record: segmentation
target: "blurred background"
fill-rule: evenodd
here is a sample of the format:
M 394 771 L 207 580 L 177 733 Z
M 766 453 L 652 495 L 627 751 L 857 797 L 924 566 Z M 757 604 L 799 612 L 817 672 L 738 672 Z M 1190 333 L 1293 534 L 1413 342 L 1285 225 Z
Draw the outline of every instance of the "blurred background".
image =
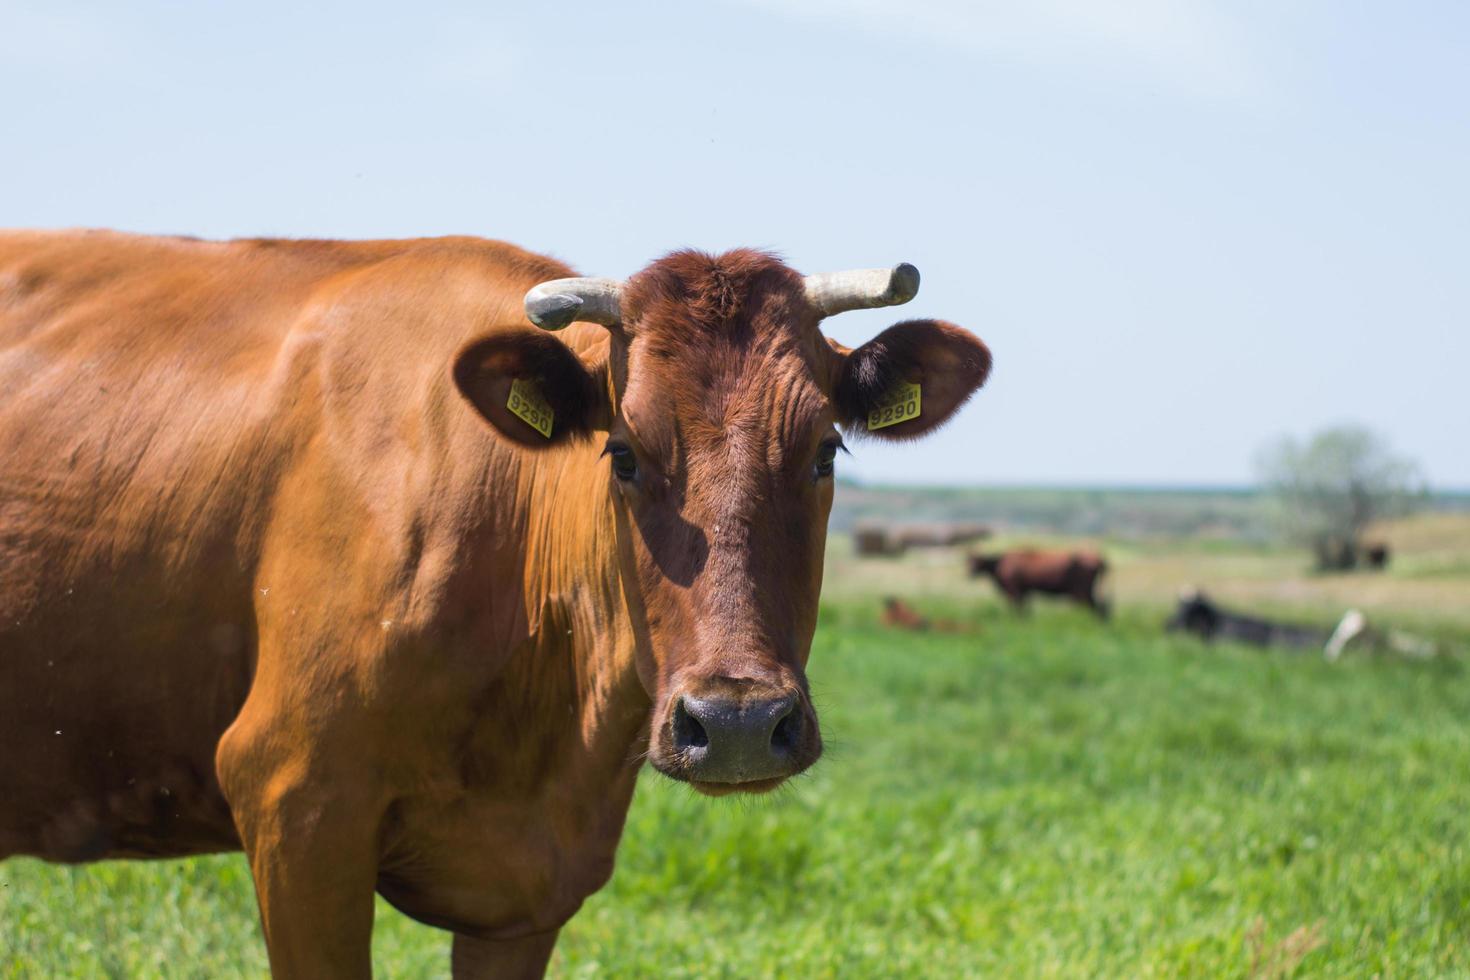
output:
M 907 316 L 940 316 L 975 330 L 995 351 L 994 378 L 951 425 L 922 443 L 893 447 L 853 438 L 837 496 L 812 681 L 832 746 L 816 772 L 772 799 L 712 802 L 645 777 L 612 884 L 567 928 L 552 967 L 563 975 L 1360 974 L 1470 973 L 1470 677 L 1470 443 L 1464 366 L 1470 362 L 1470 7 L 1434 2 L 1391 5 L 1199 0 L 1041 0 L 1025 4 L 939 0 L 724 0 L 703 4 L 116 4 L 0 0 L 0 222 L 13 226 L 93 226 L 218 238 L 485 235 L 556 255 L 588 275 L 628 275 L 673 248 L 772 247 L 803 272 L 914 262 L 925 279 L 907 309 L 844 314 L 827 328 L 850 345 Z M 15 860 L 0 868 L 0 975 L 257 975 L 265 969 L 244 862 L 228 858 L 71 871 Z M 446 939 L 381 907 L 375 956 L 384 976 L 443 975 Z

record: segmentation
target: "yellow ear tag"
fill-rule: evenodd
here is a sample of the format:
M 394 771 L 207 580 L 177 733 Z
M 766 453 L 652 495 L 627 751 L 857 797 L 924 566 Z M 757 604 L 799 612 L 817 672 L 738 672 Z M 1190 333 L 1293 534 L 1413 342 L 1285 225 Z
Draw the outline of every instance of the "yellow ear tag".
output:
M 918 417 L 921 413 L 921 386 L 917 383 L 901 382 L 892 389 L 888 393 L 868 414 L 867 429 L 871 431 L 886 427 Z
M 542 396 L 536 383 L 530 380 L 513 379 L 507 404 L 510 412 L 523 420 L 547 439 L 551 437 L 554 414 L 551 407 Z

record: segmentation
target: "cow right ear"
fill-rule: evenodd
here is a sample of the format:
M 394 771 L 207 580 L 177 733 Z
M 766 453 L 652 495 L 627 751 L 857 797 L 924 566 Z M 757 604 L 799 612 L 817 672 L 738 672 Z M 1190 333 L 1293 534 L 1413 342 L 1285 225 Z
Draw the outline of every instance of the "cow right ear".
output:
M 455 358 L 452 374 L 457 390 L 501 436 L 529 448 L 543 448 L 607 429 L 609 417 L 605 362 L 586 363 L 561 341 L 546 333 L 518 329 L 499 332 L 468 344 Z
M 988 378 L 992 362 L 990 351 L 975 335 L 953 324 L 935 320 L 913 320 L 896 324 L 853 351 L 829 341 L 840 362 L 833 397 L 840 424 L 852 431 L 862 432 L 861 426 L 867 421 L 867 434 L 880 439 L 902 441 L 920 437 L 944 424 Z M 875 425 L 874 416 L 902 382 L 921 386 L 921 399 L 914 403 L 915 410 L 897 423 L 882 419 Z

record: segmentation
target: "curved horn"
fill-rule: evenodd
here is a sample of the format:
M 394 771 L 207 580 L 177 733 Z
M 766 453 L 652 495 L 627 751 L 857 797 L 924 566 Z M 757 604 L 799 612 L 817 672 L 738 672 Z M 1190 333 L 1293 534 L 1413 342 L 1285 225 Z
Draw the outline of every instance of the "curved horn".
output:
M 912 264 L 902 263 L 890 269 L 852 270 L 806 276 L 804 282 L 805 295 L 809 303 L 824 317 L 852 310 L 900 305 L 914 298 L 919 288 L 920 278 L 918 270 Z
M 527 317 L 538 327 L 548 330 L 560 330 L 577 319 L 609 326 L 621 323 L 620 300 L 622 281 L 610 278 L 581 277 L 558 279 L 538 284 L 526 293 L 524 304 Z

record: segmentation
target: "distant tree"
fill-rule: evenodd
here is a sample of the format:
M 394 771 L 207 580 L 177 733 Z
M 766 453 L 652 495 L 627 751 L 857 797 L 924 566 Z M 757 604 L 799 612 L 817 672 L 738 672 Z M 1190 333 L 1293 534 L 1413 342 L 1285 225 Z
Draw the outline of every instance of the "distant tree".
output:
M 1273 497 L 1287 534 L 1312 550 L 1320 570 L 1339 570 L 1355 568 L 1363 552 L 1362 533 L 1375 520 L 1407 513 L 1421 504 L 1427 494 L 1417 464 L 1395 453 L 1385 440 L 1369 430 L 1354 425 L 1325 429 L 1304 442 L 1286 437 L 1262 450 L 1256 463 L 1263 488 Z

